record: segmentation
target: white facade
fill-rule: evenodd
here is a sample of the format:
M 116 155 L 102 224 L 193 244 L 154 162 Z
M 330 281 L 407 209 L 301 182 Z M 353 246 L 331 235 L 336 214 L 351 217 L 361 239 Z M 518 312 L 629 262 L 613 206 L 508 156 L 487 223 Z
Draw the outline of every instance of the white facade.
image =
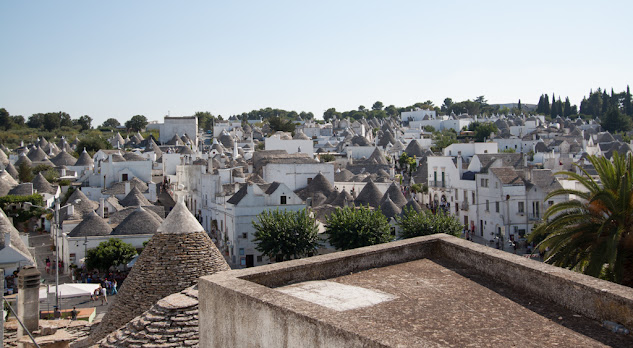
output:
M 196 116 L 180 117 L 166 117 L 164 119 L 164 123 L 160 125 L 159 143 L 168 143 L 175 135 L 182 137 L 185 133 L 194 143 L 194 148 L 197 148 L 198 142 L 197 143 L 198 127 L 198 120 Z
M 311 157 L 315 156 L 314 155 L 313 144 L 313 140 L 297 140 L 299 139 L 282 140 L 278 134 L 275 134 L 265 139 L 265 150 L 285 150 L 288 154 L 299 153 L 303 153 L 307 154 Z
M 292 164 L 270 163 L 263 167 L 263 179 L 267 182 L 282 182 L 292 190 L 295 191 L 303 188 L 307 186 L 310 180 L 320 173 L 324 175 L 328 179 L 330 183 L 334 183 L 334 167 L 333 163 L 304 163 Z
M 469 158 L 477 154 L 489 154 L 498 153 L 498 145 L 495 143 L 485 143 L 481 142 L 479 143 L 455 143 L 448 146 L 443 150 L 444 156 L 456 156 L 461 155 L 462 157 Z

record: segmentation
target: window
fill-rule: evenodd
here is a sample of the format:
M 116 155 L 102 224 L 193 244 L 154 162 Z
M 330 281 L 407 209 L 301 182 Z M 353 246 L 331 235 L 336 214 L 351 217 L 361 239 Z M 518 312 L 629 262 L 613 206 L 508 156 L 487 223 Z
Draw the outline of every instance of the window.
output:
M 475 193 L 476 192 L 472 192 L 472 204 L 476 204 Z
M 518 202 L 518 212 L 520 213 L 524 213 L 524 202 Z
M 313 178 L 308 178 L 307 181 L 308 186 L 311 182 L 313 180 L 311 179 Z
M 489 200 L 486 200 L 486 211 L 489 211 L 490 210 L 489 205 Z
M 286 205 L 287 203 L 287 197 L 285 195 L 281 195 L 283 196 L 280 196 L 280 204 L 282 205 Z
M 262 255 L 258 255 L 260 256 L 257 256 L 257 262 L 260 263 L 263 261 Z
M 555 205 L 554 204 L 554 201 L 550 200 L 549 202 L 548 200 L 548 205 L 551 206 Z
M 122 174 L 122 181 L 128 181 L 128 174 Z
M 486 179 L 483 179 L 482 177 L 481 182 L 481 187 L 486 187 Z
M 495 202 L 496 212 L 497 213 L 499 213 L 500 209 L 500 202 L 496 201 L 498 202 Z
M 458 201 L 459 199 L 459 190 L 457 189 L 455 189 L 455 200 Z

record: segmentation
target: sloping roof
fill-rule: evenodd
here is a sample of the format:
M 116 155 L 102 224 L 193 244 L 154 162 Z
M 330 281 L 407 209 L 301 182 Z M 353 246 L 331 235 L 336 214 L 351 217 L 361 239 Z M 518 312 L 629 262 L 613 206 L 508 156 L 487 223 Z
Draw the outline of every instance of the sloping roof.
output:
M 368 205 L 375 208 L 379 208 L 380 201 L 383 195 L 377 187 L 372 181 L 369 181 L 360 192 L 355 201 L 355 205 Z
M 335 200 L 331 202 L 332 205 L 342 207 L 346 206 L 350 204 L 354 201 L 354 199 L 351 195 L 347 190 L 343 189 L 338 195 Z
M 490 170 L 495 176 L 499 178 L 503 185 L 516 185 L 520 186 L 525 184 L 515 169 L 510 167 L 501 167 L 499 168 L 491 168 Z
M 93 166 L 94 164 L 93 160 L 88 153 L 84 149 L 77 160 L 74 165 L 77 166 L 85 166 L 83 167 Z
M 108 219 L 111 225 L 117 225 L 121 223 L 130 215 L 136 211 L 139 207 L 127 207 L 110 213 Z M 161 222 L 164 220 L 165 214 L 165 206 L 147 205 L 149 206 L 141 206 L 145 211 L 150 214 L 157 220 Z
M 305 188 L 296 191 L 297 195 L 302 199 L 305 200 L 309 197 L 317 193 L 320 193 L 327 197 L 334 191 L 332 184 L 323 174 L 319 172 L 311 181 Z
M 11 175 L 12 178 L 17 180 L 19 175 L 19 174 L 17 170 L 13 164 L 9 162 L 6 166 L 5 169 L 6 172 Z
M 278 182 L 273 182 L 269 184 L 266 184 L 267 188 L 264 190 L 265 194 L 269 195 L 275 192 L 280 185 L 280 183 Z M 262 186 L 261 184 L 260 187 Z
M 147 159 L 139 155 L 134 152 L 126 152 L 123 156 L 126 161 L 145 161 L 149 159 Z
M 173 294 L 161 299 L 148 310 L 128 323 L 123 327 L 111 333 L 99 343 L 100 347 L 108 348 L 131 347 L 136 345 L 146 347 L 159 347 L 168 342 L 174 347 L 198 347 L 199 333 L 198 325 L 194 325 L 198 320 L 198 293 L 197 286 L 188 288 L 178 293 Z
M 420 212 L 423 210 L 419 203 L 412 198 L 407 202 L 407 203 L 402 209 L 402 213 L 405 213 L 407 210 L 412 209 L 419 213 Z
M 77 161 L 77 159 L 70 154 L 64 150 L 63 150 L 56 156 L 50 159 L 53 164 L 54 162 L 55 166 L 58 166 L 66 165 L 69 166 L 74 166 Z
M 105 219 L 102 218 L 93 211 L 93 212 L 86 214 L 83 219 L 68 235 L 70 237 L 99 236 L 106 236 L 111 234 L 112 229 Z
M 39 147 L 35 148 L 30 151 L 29 152 L 27 156 L 32 161 L 43 161 L 47 156 L 45 152 Z
M 67 201 L 68 204 L 72 204 L 74 212 L 73 216 L 67 216 L 68 209 L 64 209 L 62 212 L 62 220 L 69 219 L 79 218 L 80 219 L 92 213 L 99 207 L 99 203 L 95 202 L 91 200 L 79 189 L 75 189 L 73 193 L 69 197 Z
M 425 155 L 424 149 L 422 148 L 417 140 L 413 139 L 414 140 L 411 140 L 407 146 L 404 151 L 408 156 L 412 156 L 421 157 Z
M 1 148 L 0 150 L 0 163 L 4 165 L 5 166 L 9 164 L 10 162 L 7 156 L 4 151 L 3 152 Z
M 523 161 L 523 154 L 519 153 L 498 153 L 496 154 L 476 154 L 481 164 L 481 172 L 486 173 L 492 164 L 497 160 L 501 160 L 501 167 L 512 167 L 516 169 L 524 168 Z
M 13 225 L 2 209 L 0 209 L 0 250 L 5 248 L 5 237 L 7 233 L 10 234 L 10 242 L 13 247 L 23 256 L 33 264 L 36 264 L 31 254 L 28 249 L 27 245 L 21 239 L 17 230 Z
M 145 192 L 149 189 L 147 184 L 135 177 L 131 179 L 132 180 L 113 183 L 110 188 L 103 190 L 102 193 L 108 195 L 116 195 L 125 194 L 125 186 L 126 182 L 130 182 L 130 190 L 135 187 L 141 192 Z
M 303 133 L 304 132 L 300 130 L 296 132 L 293 138 L 295 140 L 311 140 L 308 136 Z
M 236 205 L 247 195 L 248 191 L 248 185 L 244 185 L 226 202 L 231 204 Z
M 162 221 L 156 218 L 155 214 L 149 212 L 139 206 L 130 214 L 112 231 L 111 235 L 123 235 L 146 234 L 155 234 Z
M 401 208 L 396 205 L 390 198 L 387 193 L 385 200 L 380 204 L 380 208 L 382 212 L 385 217 L 390 218 L 400 215 L 401 211 Z
M 198 282 L 199 277 L 230 269 L 223 256 L 213 243 L 197 220 L 182 202 L 178 202 L 145 247 L 119 291 L 117 300 L 112 304 L 99 325 L 91 334 L 86 343 L 96 343 L 110 333 L 124 326 L 131 320 L 147 311 L 161 299 L 169 295 L 183 290 L 194 285 Z
M 23 183 L 14 187 L 10 190 L 8 194 L 10 195 L 14 195 L 21 196 L 31 195 L 34 193 L 33 184 L 31 183 Z
M 6 168 L 5 171 L 0 172 L 0 180 L 2 180 L 6 182 L 12 187 L 18 185 L 18 181 L 13 177 L 11 176 L 9 172 L 6 171 Z
M 45 193 L 54 194 L 57 192 L 57 188 L 53 187 L 48 181 L 42 174 L 40 171 L 35 177 L 32 181 L 34 189 L 38 191 L 40 193 Z
M 395 203 L 399 208 L 401 208 L 408 203 L 402 192 L 399 186 L 394 182 L 393 182 L 385 193 L 381 201 L 381 203 L 387 199 L 388 196 L 394 204 Z
M 23 162 L 27 164 L 29 167 L 32 166 L 32 162 L 26 155 L 22 154 L 21 154 L 18 159 L 15 163 L 15 166 L 16 168 L 20 166 Z
M 246 178 L 246 181 L 251 183 L 260 184 L 266 183 L 263 179 L 262 177 L 255 173 L 253 173 Z
M 10 184 L 9 180 L 5 180 L 5 176 L 9 176 L 7 172 L 3 172 L 4 175 L 0 177 L 0 197 L 6 196 L 15 185 Z
M 130 191 L 126 196 L 126 197 L 120 200 L 120 204 L 124 206 L 124 207 L 135 206 L 152 205 L 149 201 L 139 190 L 136 186 L 133 186 Z
M 559 181 L 555 177 L 550 169 L 534 169 L 531 173 L 529 181 L 540 189 L 545 193 L 549 193 L 555 190 L 563 188 Z
M 370 161 L 375 160 L 377 164 L 384 165 L 388 165 L 388 163 L 383 152 L 379 149 L 381 148 L 376 147 L 374 151 L 372 153 L 368 160 Z
M 335 182 L 347 182 L 351 181 L 354 176 L 352 172 L 347 169 L 341 169 L 341 171 L 339 172 L 335 172 L 334 176 Z
M 369 146 L 371 145 L 368 139 L 367 138 L 360 135 L 356 135 L 351 139 L 351 143 L 354 145 L 363 146 Z

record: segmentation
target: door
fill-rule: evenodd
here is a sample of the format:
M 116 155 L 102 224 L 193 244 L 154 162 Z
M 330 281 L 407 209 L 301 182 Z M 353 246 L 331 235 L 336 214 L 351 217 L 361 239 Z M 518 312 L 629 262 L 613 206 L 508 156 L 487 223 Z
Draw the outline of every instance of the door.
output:
M 128 181 L 128 174 L 122 174 L 122 181 Z
M 254 267 L 254 256 L 252 255 L 246 255 L 246 267 Z
M 480 220 L 480 231 L 482 238 L 484 234 L 484 225 L 483 220 Z

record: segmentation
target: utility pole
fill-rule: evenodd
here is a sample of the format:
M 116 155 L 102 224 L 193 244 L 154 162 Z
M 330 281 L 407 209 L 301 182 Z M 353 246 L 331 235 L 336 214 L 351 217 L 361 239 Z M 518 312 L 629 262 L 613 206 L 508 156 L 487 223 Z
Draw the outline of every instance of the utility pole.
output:
M 59 310 L 59 216 L 60 204 L 59 199 L 56 199 L 55 204 L 55 214 L 54 218 L 55 222 L 55 246 L 56 250 L 55 255 L 55 263 L 56 261 L 55 267 L 56 271 L 55 284 L 56 285 L 55 290 L 55 301 L 57 310 Z

